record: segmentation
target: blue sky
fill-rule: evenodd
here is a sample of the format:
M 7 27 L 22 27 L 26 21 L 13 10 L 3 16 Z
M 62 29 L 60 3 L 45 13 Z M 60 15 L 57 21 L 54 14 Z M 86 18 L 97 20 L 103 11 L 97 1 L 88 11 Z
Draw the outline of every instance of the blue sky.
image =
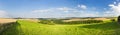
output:
M 105 17 L 118 16 L 120 13 L 120 8 L 119 10 L 120 6 L 120 0 L 0 0 L 0 17 L 1 17 L 5 18 L 3 17 L 12 18 L 18 17 L 31 18 L 54 18 L 69 17 Z

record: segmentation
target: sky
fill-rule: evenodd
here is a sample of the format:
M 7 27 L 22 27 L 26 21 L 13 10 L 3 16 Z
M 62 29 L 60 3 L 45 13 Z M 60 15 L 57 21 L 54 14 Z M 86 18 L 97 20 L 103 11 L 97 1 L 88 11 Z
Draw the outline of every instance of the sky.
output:
M 0 18 L 15 18 L 19 17 L 26 18 L 56 18 L 71 17 L 112 17 L 119 16 L 120 14 L 120 0 L 0 0 Z

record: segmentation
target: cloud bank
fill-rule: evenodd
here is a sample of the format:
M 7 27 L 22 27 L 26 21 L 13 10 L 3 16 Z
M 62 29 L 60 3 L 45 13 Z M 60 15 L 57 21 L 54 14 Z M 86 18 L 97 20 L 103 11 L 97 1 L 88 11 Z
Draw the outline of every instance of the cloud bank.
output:
M 54 18 L 55 17 L 99 17 L 100 16 L 99 12 L 94 12 L 96 11 L 92 12 L 93 11 L 89 12 L 85 10 L 87 10 L 87 6 L 85 5 L 80 5 L 80 4 L 74 8 L 66 7 L 55 8 L 43 9 L 33 10 L 32 12 L 36 14 L 41 14 L 37 16 L 40 16 L 41 15 L 50 17 Z M 94 8 L 94 10 L 95 10 L 95 9 Z M 45 15 L 45 14 L 46 14 L 47 15 Z M 51 15 L 52 15 L 53 16 L 51 16 Z M 41 17 L 42 17 L 43 16 L 41 16 Z
M 104 16 L 119 16 L 120 14 L 120 2 L 117 2 L 120 0 L 118 0 L 114 2 L 113 3 L 108 5 L 110 8 L 110 9 L 104 12 Z
M 53 8 L 41 9 L 36 9 L 31 11 L 30 9 L 30 12 L 17 14 L 18 15 L 12 14 L 12 17 L 14 15 L 18 17 L 28 18 L 32 18 L 36 17 L 39 18 L 40 17 L 45 18 L 43 17 L 49 18 L 53 18 L 66 17 L 109 17 L 116 16 L 120 15 L 120 4 L 119 0 L 117 0 L 111 4 L 108 4 L 109 9 L 108 7 L 108 9 L 104 8 L 102 9 L 107 9 L 101 13 L 102 12 L 98 12 L 96 7 L 93 8 L 93 9 L 90 7 L 84 4 L 79 4 L 75 6 L 77 7 L 58 7 L 54 8 L 53 6 Z M 6 11 L 2 10 L 0 10 L 0 17 L 8 17 L 8 13 Z
M 7 15 L 9 14 L 5 11 L 4 10 L 0 10 L 0 16 L 1 18 L 5 17 L 9 17 Z

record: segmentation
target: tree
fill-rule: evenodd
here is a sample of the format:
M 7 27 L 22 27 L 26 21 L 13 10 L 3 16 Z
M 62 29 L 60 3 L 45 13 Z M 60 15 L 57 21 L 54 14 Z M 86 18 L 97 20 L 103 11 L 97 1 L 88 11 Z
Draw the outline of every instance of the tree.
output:
M 120 16 L 118 16 L 118 20 L 117 18 L 118 21 L 118 24 L 120 24 Z

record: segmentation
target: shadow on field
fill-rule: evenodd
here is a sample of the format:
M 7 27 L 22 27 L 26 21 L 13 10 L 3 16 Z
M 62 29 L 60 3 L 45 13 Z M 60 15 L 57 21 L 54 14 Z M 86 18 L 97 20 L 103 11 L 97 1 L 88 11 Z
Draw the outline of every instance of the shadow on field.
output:
M 19 29 L 21 28 L 19 23 L 17 21 L 13 26 L 2 32 L 0 35 L 20 35 L 20 32 L 23 32 Z
M 113 30 L 120 29 L 120 25 L 118 24 L 116 23 L 118 22 L 108 22 L 106 23 L 100 24 L 90 25 L 82 26 L 83 28 L 94 29 L 107 30 Z

